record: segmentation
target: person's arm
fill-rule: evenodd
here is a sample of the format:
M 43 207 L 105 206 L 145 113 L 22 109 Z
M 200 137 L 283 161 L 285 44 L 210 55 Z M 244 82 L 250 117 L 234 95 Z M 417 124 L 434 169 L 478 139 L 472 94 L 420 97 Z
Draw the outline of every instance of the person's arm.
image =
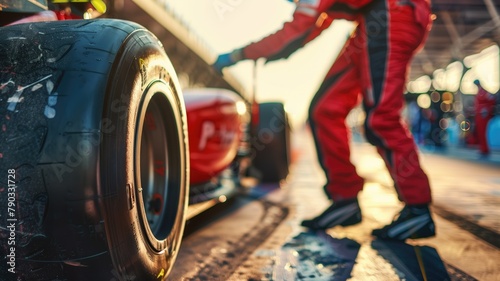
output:
M 242 49 L 242 56 L 247 59 L 255 60 L 262 57 L 267 58 L 268 61 L 284 58 L 286 58 L 298 49 L 302 47 L 307 43 L 315 38 L 332 23 L 333 19 L 329 18 L 327 14 L 319 11 L 317 7 L 305 4 L 298 3 L 292 20 L 284 24 L 280 30 L 256 42 L 250 44 Z
M 266 58 L 268 61 L 282 58 L 286 58 L 292 53 L 316 37 L 332 23 L 333 19 L 329 17 L 325 11 L 329 7 L 338 0 L 313 0 L 298 3 L 293 15 L 293 19 L 285 23 L 280 30 L 260 40 L 226 54 L 221 54 L 217 59 L 213 66 L 219 72 L 225 67 L 230 66 L 242 60 L 247 59 L 255 60 L 262 57 Z

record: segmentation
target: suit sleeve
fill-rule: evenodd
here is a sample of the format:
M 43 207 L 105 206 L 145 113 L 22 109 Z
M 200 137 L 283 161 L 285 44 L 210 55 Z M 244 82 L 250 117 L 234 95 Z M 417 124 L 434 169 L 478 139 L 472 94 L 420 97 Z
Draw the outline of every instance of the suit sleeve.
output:
M 315 6 L 298 4 L 291 21 L 285 23 L 280 30 L 264 38 L 257 42 L 252 43 L 243 48 L 243 56 L 247 59 L 251 59 L 255 60 L 263 57 L 270 61 L 288 57 L 294 52 L 319 35 L 325 29 L 330 25 L 333 19 L 329 18 L 326 13 L 322 12 L 320 7 L 326 5 L 320 5 L 322 1 L 316 1 L 319 3 Z

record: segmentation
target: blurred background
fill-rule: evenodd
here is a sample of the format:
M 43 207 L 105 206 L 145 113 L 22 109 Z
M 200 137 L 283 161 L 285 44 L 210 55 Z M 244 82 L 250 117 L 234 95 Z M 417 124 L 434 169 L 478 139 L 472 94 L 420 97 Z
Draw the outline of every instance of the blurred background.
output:
M 217 79 L 216 74 L 208 68 L 215 60 L 218 54 L 228 52 L 257 40 L 279 29 L 285 21 L 290 20 L 294 9 L 294 4 L 284 0 L 116 0 L 108 3 L 110 16 L 120 17 L 137 21 L 150 29 L 161 38 L 178 72 L 183 87 L 226 87 L 248 96 L 255 94 L 258 101 L 284 101 L 295 129 L 305 124 L 309 103 L 328 69 L 335 59 L 354 27 L 352 22 L 338 20 L 318 38 L 285 60 L 268 63 L 244 61 L 224 70 L 224 81 Z M 480 142 L 486 140 L 491 151 L 500 151 L 500 93 L 500 48 L 500 0 L 432 0 L 434 25 L 425 46 L 412 62 L 405 97 L 407 101 L 404 116 L 419 145 L 437 148 L 458 147 L 477 149 Z M 356 108 L 348 119 L 354 133 L 360 133 L 364 116 L 362 110 Z M 196 63 L 189 63 L 194 55 L 198 57 Z M 478 95 L 479 85 L 486 91 Z

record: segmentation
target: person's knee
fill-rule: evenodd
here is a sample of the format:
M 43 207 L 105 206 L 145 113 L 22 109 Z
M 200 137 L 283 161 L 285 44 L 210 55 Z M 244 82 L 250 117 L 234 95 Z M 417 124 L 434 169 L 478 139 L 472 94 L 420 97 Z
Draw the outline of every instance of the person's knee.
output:
M 365 137 L 368 143 L 375 146 L 382 146 L 383 144 L 381 137 L 374 132 L 374 131 L 370 129 L 365 126 Z
M 318 103 L 310 106 L 308 113 L 309 120 L 313 122 L 322 122 L 326 120 L 334 120 L 343 119 L 347 116 L 348 112 L 345 107 L 340 106 L 335 104 L 322 103 Z
M 376 116 L 378 117 L 376 118 L 372 116 L 371 118 L 367 118 L 364 123 L 366 140 L 371 144 L 378 147 L 385 146 L 383 140 L 390 138 L 390 134 L 400 126 L 399 118 L 391 117 L 387 116 L 383 117 Z

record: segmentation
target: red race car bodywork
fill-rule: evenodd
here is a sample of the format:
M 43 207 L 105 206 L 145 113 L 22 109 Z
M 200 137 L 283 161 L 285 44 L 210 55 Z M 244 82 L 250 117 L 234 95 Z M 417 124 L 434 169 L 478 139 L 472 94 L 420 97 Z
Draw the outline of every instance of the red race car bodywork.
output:
M 192 89 L 190 90 L 185 90 L 183 94 L 185 101 L 188 120 L 189 147 L 190 155 L 190 166 L 191 170 L 190 181 L 192 185 L 200 184 L 208 181 L 228 167 L 234 160 L 236 156 L 244 135 L 244 130 L 249 119 L 245 103 L 242 98 L 233 92 L 222 89 Z

